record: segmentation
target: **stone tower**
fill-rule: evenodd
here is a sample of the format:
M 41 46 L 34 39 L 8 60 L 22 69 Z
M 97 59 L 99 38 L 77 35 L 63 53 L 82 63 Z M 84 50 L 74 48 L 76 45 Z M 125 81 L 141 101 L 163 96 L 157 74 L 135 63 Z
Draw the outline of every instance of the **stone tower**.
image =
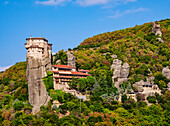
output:
M 51 71 L 52 70 L 51 61 L 51 54 L 52 44 L 49 44 L 47 39 L 43 38 L 37 38 L 39 37 L 31 38 L 31 35 L 30 38 L 27 38 L 27 43 L 25 43 L 25 47 L 27 50 L 27 72 L 26 70 L 28 83 L 29 99 L 29 103 L 34 106 L 32 111 L 35 113 L 39 111 L 40 110 L 40 106 L 45 105 L 47 105 L 50 99 L 50 98 L 46 90 L 45 86 L 43 82 L 43 77 L 47 76 L 47 71 Z

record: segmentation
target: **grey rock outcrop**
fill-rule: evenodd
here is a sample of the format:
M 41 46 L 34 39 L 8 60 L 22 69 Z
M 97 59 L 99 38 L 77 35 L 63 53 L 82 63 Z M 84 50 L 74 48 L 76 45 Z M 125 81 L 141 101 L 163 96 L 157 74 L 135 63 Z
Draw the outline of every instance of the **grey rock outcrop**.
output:
M 129 74 L 129 64 L 128 63 L 124 63 L 122 67 L 121 73 L 120 77 L 123 78 L 127 78 Z
M 40 106 L 45 105 L 47 105 L 50 99 L 46 90 L 46 88 L 43 82 L 43 77 L 47 76 L 46 71 L 51 69 L 50 63 L 46 60 L 35 58 L 28 57 L 27 60 L 27 77 L 28 83 L 29 99 L 29 103 L 34 106 L 33 111 L 34 114 L 40 110 Z
M 76 57 L 74 55 L 73 51 L 69 51 L 67 52 L 68 62 L 68 66 L 71 66 L 76 67 Z
M 115 54 L 111 55 L 111 56 L 113 59 L 118 57 L 116 56 L 118 55 L 113 55 Z
M 161 37 L 162 37 L 162 34 L 160 24 L 154 22 L 152 25 L 152 32 L 156 33 L 154 34 L 157 35 Z M 160 38 L 157 38 L 157 40 L 163 43 L 165 42 Z
M 156 33 L 154 34 L 157 35 L 162 36 L 162 34 L 160 24 L 154 22 L 152 25 L 152 32 Z
M 162 74 L 168 79 L 170 79 L 170 70 L 168 66 L 164 68 L 163 67 Z
M 142 80 L 138 82 L 137 81 L 134 85 L 133 83 L 133 90 L 136 92 L 143 92 L 144 91 L 143 87 L 144 81 Z
M 56 63 L 56 64 L 60 64 L 61 62 L 61 60 L 57 60 Z
M 167 89 L 170 90 L 170 81 L 167 85 Z
M 157 38 L 157 40 L 163 43 L 165 42 L 160 38 Z
M 115 83 L 115 88 L 116 86 L 119 90 L 119 85 L 128 80 L 127 78 L 129 74 L 129 64 L 128 63 L 124 63 L 122 66 L 122 61 L 118 59 L 114 59 L 116 60 L 113 60 L 113 64 L 111 66 L 111 70 L 114 69 L 113 73 L 112 82 Z

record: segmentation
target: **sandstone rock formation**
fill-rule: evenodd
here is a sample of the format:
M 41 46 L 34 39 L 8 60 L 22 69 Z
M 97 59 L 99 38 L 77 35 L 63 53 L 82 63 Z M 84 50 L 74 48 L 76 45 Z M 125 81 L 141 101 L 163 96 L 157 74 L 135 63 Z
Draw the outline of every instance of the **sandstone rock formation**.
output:
M 114 69 L 113 73 L 112 82 L 115 83 L 115 88 L 116 86 L 119 90 L 119 85 L 123 83 L 125 81 L 127 81 L 127 78 L 129 74 L 129 64 L 127 63 L 123 63 L 125 64 L 121 65 L 122 63 L 122 61 L 118 59 L 114 59 L 113 62 L 113 64 L 111 66 L 111 70 Z
M 111 55 L 111 56 L 113 59 L 118 57 L 116 56 L 118 55 L 113 55 L 115 54 Z
M 35 113 L 39 111 L 40 110 L 40 106 L 45 105 L 45 107 L 48 103 L 50 99 L 50 97 L 49 97 L 44 84 L 43 81 L 43 77 L 47 76 L 46 71 L 51 69 L 50 63 L 43 59 L 34 58 L 28 57 L 27 60 L 27 77 L 28 83 L 29 99 L 29 103 L 34 106 L 32 111 Z
M 47 71 L 51 71 L 52 70 L 51 61 L 51 48 L 52 44 L 48 44 L 48 40 L 47 40 L 44 38 L 31 38 L 31 37 L 27 39 L 26 38 L 27 42 L 25 45 L 25 46 L 27 50 L 27 69 L 26 73 L 27 73 L 28 86 L 29 98 L 29 102 L 33 107 L 32 112 L 33 110 L 33 114 L 34 114 L 40 110 L 40 106 L 45 105 L 47 105 L 50 99 L 50 98 L 46 90 L 46 88 L 43 82 L 43 77 L 47 76 Z
M 167 85 L 167 89 L 170 90 L 170 81 Z
M 144 81 L 142 80 L 138 82 L 137 81 L 134 85 L 133 83 L 133 90 L 136 92 L 143 92 L 144 91 L 143 87 Z
M 162 70 L 162 74 L 168 79 L 170 79 L 170 70 L 168 66 L 166 67 Z
M 152 25 L 152 32 L 156 33 L 154 34 L 157 35 L 162 36 L 161 27 L 160 29 L 160 24 L 154 22 Z
M 73 51 L 69 51 L 67 52 L 68 62 L 68 66 L 71 66 L 76 67 L 76 57 L 74 55 Z
M 56 63 L 56 64 L 60 64 L 61 62 L 61 60 L 57 60 Z
M 160 24 L 154 22 L 152 25 L 152 32 L 156 33 L 154 34 L 159 36 L 162 37 L 162 34 Z M 158 40 L 163 43 L 165 42 L 160 38 L 157 38 L 157 40 Z

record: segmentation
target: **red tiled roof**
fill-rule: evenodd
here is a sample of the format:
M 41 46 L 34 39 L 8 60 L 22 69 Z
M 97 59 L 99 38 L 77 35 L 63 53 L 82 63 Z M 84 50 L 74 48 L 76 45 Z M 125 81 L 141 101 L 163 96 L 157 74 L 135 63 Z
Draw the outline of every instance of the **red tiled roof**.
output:
M 76 69 L 76 68 L 72 66 L 62 65 L 52 65 L 52 67 L 62 68 L 75 69 Z
M 81 75 L 90 76 L 90 74 L 88 74 L 80 72 L 72 72 L 72 75 Z
M 90 70 L 78 69 L 79 72 L 90 72 Z

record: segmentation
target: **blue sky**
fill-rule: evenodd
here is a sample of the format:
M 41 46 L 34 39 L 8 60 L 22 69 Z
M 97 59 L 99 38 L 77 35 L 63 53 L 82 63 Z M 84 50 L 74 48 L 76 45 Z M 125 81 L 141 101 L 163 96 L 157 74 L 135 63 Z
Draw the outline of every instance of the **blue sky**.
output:
M 26 50 L 23 44 L 27 41 L 25 39 L 31 35 L 33 37 L 44 37 L 48 39 L 53 45 L 53 52 L 56 52 L 62 49 L 74 48 L 78 45 L 85 39 L 94 35 L 102 33 L 121 29 L 131 27 L 142 24 L 146 22 L 154 21 L 163 19 L 170 18 L 170 0 L 0 0 L 0 39 L 1 37 L 0 46 L 0 71 L 11 65 L 13 65 L 17 62 L 24 61 L 26 60 Z

